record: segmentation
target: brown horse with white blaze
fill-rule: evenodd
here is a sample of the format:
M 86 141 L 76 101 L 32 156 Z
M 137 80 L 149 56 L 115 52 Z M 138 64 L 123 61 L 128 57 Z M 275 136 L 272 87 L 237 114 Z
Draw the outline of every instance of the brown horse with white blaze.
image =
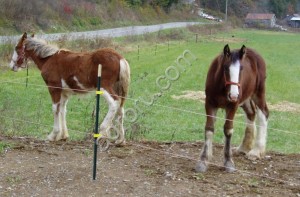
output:
M 101 49 L 91 52 L 73 52 L 59 48 L 53 45 L 47 44 L 46 41 L 38 39 L 33 36 L 28 37 L 25 32 L 17 44 L 11 61 L 10 66 L 14 71 L 18 71 L 20 67 L 26 67 L 27 59 L 31 59 L 38 67 L 51 95 L 54 118 L 54 124 L 53 131 L 48 135 L 47 139 L 51 141 L 65 140 L 69 137 L 66 120 L 66 107 L 69 97 L 73 94 L 83 94 L 96 89 L 97 83 L 98 65 L 102 64 L 101 87 L 103 95 L 109 106 L 108 112 L 100 126 L 100 134 L 102 134 L 102 139 L 110 137 L 109 132 L 113 125 L 113 119 L 117 120 L 114 128 L 117 130 L 118 138 L 114 143 L 121 144 L 125 142 L 123 123 L 124 111 L 123 107 L 128 91 L 130 80 L 130 70 L 129 65 L 123 57 L 115 51 L 111 49 Z
M 202 149 L 200 159 L 196 166 L 196 171 L 203 172 L 207 171 L 209 161 L 212 156 L 212 142 L 214 131 L 214 125 L 218 108 L 224 108 L 226 113 L 226 118 L 224 126 L 225 143 L 224 152 L 224 165 L 226 171 L 231 172 L 235 170 L 234 163 L 232 159 L 231 142 L 231 137 L 233 133 L 233 120 L 238 107 L 241 106 L 246 116 L 246 125 L 245 134 L 242 143 L 235 151 L 238 153 L 244 153 L 250 158 L 261 158 L 265 153 L 267 130 L 267 122 L 269 114 L 265 98 L 266 64 L 262 57 L 254 50 L 243 46 L 238 50 L 230 51 L 228 44 L 223 48 L 223 53 L 216 57 L 212 62 L 207 75 L 205 92 L 206 94 L 205 106 L 207 118 L 205 128 L 205 142 Z M 255 121 L 257 116 L 258 130 L 257 135 Z

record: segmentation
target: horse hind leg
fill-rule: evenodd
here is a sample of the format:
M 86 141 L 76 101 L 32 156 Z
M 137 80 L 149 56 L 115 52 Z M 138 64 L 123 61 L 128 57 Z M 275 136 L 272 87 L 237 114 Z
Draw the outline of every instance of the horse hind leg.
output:
M 126 145 L 125 144 L 125 131 L 123 125 L 124 111 L 123 107 L 119 107 L 116 114 L 115 119 L 114 119 L 110 129 L 110 132 L 108 134 L 109 137 L 108 137 L 111 141 L 115 141 L 115 145 L 120 146 Z M 112 133 L 113 131 L 115 135 L 112 135 Z
M 244 136 L 242 143 L 237 148 L 233 150 L 235 154 L 241 154 L 239 153 L 246 154 L 252 149 L 253 145 L 253 143 L 256 133 L 255 117 L 256 113 L 256 107 L 255 103 L 251 100 L 247 100 L 242 107 L 245 113 L 246 125 Z
M 268 110 L 266 104 L 264 110 L 261 109 L 263 108 L 258 107 L 257 110 L 257 122 L 258 130 L 255 141 L 253 149 L 247 154 L 247 157 L 252 160 L 255 159 L 259 159 L 263 157 L 265 153 L 266 145 L 267 134 L 268 116 Z
M 116 122 L 117 124 L 118 138 L 115 143 L 115 144 L 120 145 L 125 145 L 125 133 L 123 123 L 124 125 L 124 109 L 123 107 L 119 107 L 117 114 Z
M 112 127 L 113 121 L 116 115 L 118 109 L 120 105 L 120 103 L 117 99 L 116 101 L 109 92 L 102 88 L 101 89 L 103 92 L 103 96 L 107 103 L 109 108 L 107 113 L 103 121 L 100 126 L 100 131 L 101 137 L 100 137 L 96 140 L 98 141 L 102 138 L 110 138 L 110 134 L 109 132 Z

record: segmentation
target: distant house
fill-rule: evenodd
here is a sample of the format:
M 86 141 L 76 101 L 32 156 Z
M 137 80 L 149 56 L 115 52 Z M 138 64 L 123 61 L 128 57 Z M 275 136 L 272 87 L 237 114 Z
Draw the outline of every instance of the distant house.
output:
M 180 2 L 184 4 L 194 4 L 195 2 L 195 0 L 181 0 Z
M 294 15 L 287 16 L 286 20 L 289 26 L 292 27 L 296 28 L 300 28 L 300 15 L 298 14 L 292 14 Z
M 276 18 L 275 14 L 257 13 L 248 13 L 245 19 L 245 22 L 246 26 L 251 27 L 258 27 L 273 28 L 275 26 L 276 22 Z

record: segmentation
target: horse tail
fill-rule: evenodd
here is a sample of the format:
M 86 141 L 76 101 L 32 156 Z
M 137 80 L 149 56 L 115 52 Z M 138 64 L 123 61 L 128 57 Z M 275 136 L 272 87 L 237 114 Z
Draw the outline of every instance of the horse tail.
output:
M 123 106 L 126 98 L 128 94 L 130 82 L 130 68 L 128 63 L 124 58 L 120 60 L 120 68 L 119 81 L 118 85 L 119 85 L 118 89 L 121 91 L 119 91 L 119 95 L 121 98 L 121 107 Z

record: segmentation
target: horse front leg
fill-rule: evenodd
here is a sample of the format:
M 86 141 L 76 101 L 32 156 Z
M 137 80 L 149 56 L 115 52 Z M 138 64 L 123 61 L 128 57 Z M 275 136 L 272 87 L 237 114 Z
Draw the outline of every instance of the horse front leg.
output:
M 60 117 L 60 103 L 54 103 L 53 105 L 52 103 L 52 108 L 54 119 L 54 123 L 52 132 L 47 136 L 47 140 L 52 141 L 57 141 L 57 137 L 59 136 L 62 129 L 61 130 Z
M 62 94 L 61 96 L 62 91 L 61 88 L 61 84 L 53 83 L 47 83 L 47 80 L 45 80 L 45 81 L 49 88 L 48 89 L 52 99 L 52 107 L 54 119 L 54 123 L 52 132 L 47 136 L 47 139 L 50 141 L 57 141 L 61 139 L 62 128 L 61 121 L 61 100 Z
M 237 106 L 235 109 L 226 109 L 226 120 L 224 126 L 225 143 L 224 150 L 224 166 L 226 171 L 229 172 L 233 172 L 235 171 L 235 167 L 234 163 L 232 159 L 231 142 L 231 138 L 234 130 L 233 129 L 233 121 Z
M 61 138 L 58 140 L 67 140 L 69 137 L 67 126 L 66 117 L 67 110 L 66 108 L 68 100 L 68 96 L 67 95 L 63 95 L 61 96 L 60 105 L 60 117 L 61 129 L 60 136 L 57 138 Z
M 264 113 L 259 107 L 257 110 L 257 116 L 258 130 L 255 141 L 253 149 L 249 152 L 248 151 L 247 157 L 252 160 L 258 159 L 262 158 L 265 154 L 266 144 L 267 138 L 267 134 L 268 116 L 268 111 L 267 106 L 264 111 Z
M 208 168 L 208 163 L 211 158 L 213 153 L 212 146 L 214 131 L 214 127 L 215 117 L 217 112 L 217 108 L 212 108 L 210 105 L 209 107 L 206 103 L 206 117 L 205 136 L 205 141 L 201 151 L 200 158 L 200 159 L 195 168 L 196 172 L 206 172 Z

